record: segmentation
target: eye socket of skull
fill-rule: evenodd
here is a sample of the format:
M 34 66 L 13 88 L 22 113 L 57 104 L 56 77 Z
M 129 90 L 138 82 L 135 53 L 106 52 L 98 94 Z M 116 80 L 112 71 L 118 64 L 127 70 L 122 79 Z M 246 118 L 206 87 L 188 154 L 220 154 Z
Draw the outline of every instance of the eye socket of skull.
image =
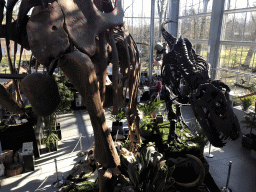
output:
M 220 117 L 224 117 L 226 113 L 227 109 L 226 104 L 223 99 L 220 99 L 220 97 L 216 97 L 219 98 L 214 101 L 213 109 L 216 115 Z M 224 97 L 223 95 L 222 97 Z
M 225 102 L 226 100 L 225 95 L 218 89 L 214 86 L 210 84 L 205 84 L 200 86 L 199 86 L 196 93 L 195 92 L 194 98 L 195 100 L 200 101 L 201 104 L 206 104 L 215 107 L 224 106 L 222 107 L 226 106 Z

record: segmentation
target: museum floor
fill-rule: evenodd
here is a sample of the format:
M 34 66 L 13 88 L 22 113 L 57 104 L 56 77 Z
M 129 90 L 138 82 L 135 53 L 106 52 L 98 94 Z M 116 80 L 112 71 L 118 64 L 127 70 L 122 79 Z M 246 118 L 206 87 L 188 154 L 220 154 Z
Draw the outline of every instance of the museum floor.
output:
M 86 110 L 77 110 L 72 114 L 63 114 L 58 117 L 58 121 L 61 125 L 62 135 L 63 140 L 59 142 L 59 147 L 57 152 L 43 154 L 40 158 L 35 160 L 35 171 L 26 173 L 10 178 L 0 177 L 0 191 L 5 192 L 14 191 L 18 192 L 35 191 L 45 191 L 49 192 L 58 190 L 52 185 L 57 179 L 55 169 L 54 159 L 57 158 L 58 178 L 61 179 L 62 175 L 65 176 L 69 173 L 67 172 L 82 158 L 77 156 L 80 149 L 80 145 L 78 141 L 79 137 L 79 133 L 83 135 L 82 140 L 82 146 L 85 151 L 93 142 L 94 138 L 89 116 Z M 233 192 L 256 192 L 256 159 L 251 158 L 250 151 L 241 146 L 241 137 L 236 141 L 229 141 L 223 149 L 211 147 L 211 153 L 215 156 L 212 158 L 206 158 L 210 166 L 210 172 L 216 183 L 220 188 L 226 185 L 228 170 L 230 161 L 232 161 L 231 176 L 230 175 L 229 186 Z M 192 121 L 194 120 L 189 107 L 182 107 L 183 116 L 186 121 Z M 243 113 L 239 107 L 235 107 L 234 110 L 240 120 L 242 119 Z M 111 125 L 111 121 L 107 119 L 109 115 L 106 108 L 106 117 L 108 125 Z M 249 130 L 244 129 L 241 124 L 242 132 L 245 135 Z M 209 148 L 205 147 L 205 155 L 208 155 Z M 74 152 L 70 153 L 73 150 L 78 142 L 78 145 Z

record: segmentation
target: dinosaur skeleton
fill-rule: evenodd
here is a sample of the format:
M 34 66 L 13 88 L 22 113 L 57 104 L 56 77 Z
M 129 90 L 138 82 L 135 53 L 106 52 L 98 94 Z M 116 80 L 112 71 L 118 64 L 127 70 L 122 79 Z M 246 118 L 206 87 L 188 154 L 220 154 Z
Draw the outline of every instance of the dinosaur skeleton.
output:
M 173 103 L 180 105 L 185 104 L 189 104 L 191 105 L 196 118 L 207 136 L 211 144 L 216 147 L 223 147 L 225 144 L 224 140 L 228 139 L 235 140 L 240 136 L 240 125 L 238 120 L 232 109 L 229 98 L 230 88 L 222 82 L 217 80 L 211 80 L 208 74 L 209 72 L 209 67 L 206 62 L 201 56 L 196 54 L 189 39 L 178 38 L 180 39 L 175 38 L 164 29 L 164 24 L 171 22 L 169 21 L 162 23 L 161 31 L 164 38 L 168 44 L 170 52 L 165 55 L 163 59 L 163 63 L 161 71 L 164 85 L 166 86 L 166 93 L 165 100 L 167 104 L 167 108 L 169 113 L 168 117 L 171 123 L 170 131 L 172 139 L 175 139 L 175 120 L 177 117 L 172 108 Z
M 139 134 L 135 138 L 133 127 L 139 128 L 139 118 L 136 106 L 136 99 L 140 76 L 140 67 L 138 50 L 136 44 L 124 25 L 123 20 L 124 13 L 121 7 L 121 0 L 116 0 L 114 4 L 111 0 L 22 0 L 20 6 L 17 20 L 12 22 L 12 16 L 13 8 L 19 0 L 8 0 L 7 7 L 4 0 L 0 0 L 0 19 L 3 20 L 3 10 L 6 5 L 6 25 L 1 25 L 0 30 L 0 37 L 6 39 L 6 43 L 8 50 L 8 55 L 11 72 L 16 73 L 15 59 L 13 63 L 10 54 L 10 40 L 15 41 L 14 57 L 16 59 L 17 44 L 21 44 L 21 51 L 24 48 L 32 51 L 33 56 L 48 69 L 48 74 L 39 74 L 39 73 L 27 75 L 20 83 L 21 90 L 26 96 L 32 104 L 33 111 L 39 115 L 44 116 L 51 114 L 56 108 L 60 102 L 60 98 L 57 85 L 52 76 L 54 70 L 58 65 L 81 95 L 88 111 L 94 132 L 95 144 L 95 159 L 105 168 L 115 173 L 120 162 L 113 141 L 106 123 L 103 107 L 105 97 L 106 85 L 107 67 L 110 62 L 113 64 L 113 114 L 117 113 L 118 109 L 123 103 L 122 93 L 125 81 L 127 82 L 129 90 L 129 101 L 127 115 L 128 124 L 130 131 L 130 138 L 133 138 L 133 142 L 140 140 Z M 24 113 L 24 107 L 10 96 L 1 85 L 0 102 L 7 110 L 17 113 Z M 34 8 L 30 17 L 26 14 L 33 8 Z M 122 77 L 119 80 L 119 66 Z

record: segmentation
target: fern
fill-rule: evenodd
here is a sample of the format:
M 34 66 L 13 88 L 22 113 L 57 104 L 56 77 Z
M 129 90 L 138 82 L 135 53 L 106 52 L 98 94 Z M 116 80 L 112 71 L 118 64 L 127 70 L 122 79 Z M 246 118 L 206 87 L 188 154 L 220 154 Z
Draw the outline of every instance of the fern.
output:
M 139 104 L 137 105 L 139 110 L 143 112 L 146 116 L 151 114 L 166 103 L 165 102 L 164 100 L 159 100 L 157 101 L 147 101 L 147 103 L 145 104 Z
M 118 113 L 119 114 L 115 115 L 112 114 L 113 108 L 114 107 L 110 108 L 109 107 L 110 116 L 110 120 L 114 121 L 115 122 L 120 122 L 122 120 L 126 119 L 126 113 L 125 108 L 120 108 L 118 109 Z

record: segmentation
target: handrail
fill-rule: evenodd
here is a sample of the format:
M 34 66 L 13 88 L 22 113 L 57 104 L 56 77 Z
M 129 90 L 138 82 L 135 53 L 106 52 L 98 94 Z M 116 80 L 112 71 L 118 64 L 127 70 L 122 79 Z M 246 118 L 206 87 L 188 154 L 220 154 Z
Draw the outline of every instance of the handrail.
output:
M 67 155 L 69 156 L 61 159 L 55 158 L 54 157 L 53 161 L 49 162 L 50 163 L 55 163 L 56 175 L 57 179 L 55 180 L 57 181 L 52 184 L 56 187 L 60 187 L 60 183 L 63 182 L 64 182 L 64 181 L 59 180 L 58 175 L 58 169 L 57 162 L 63 161 L 64 160 L 70 157 L 71 155 L 72 154 L 73 154 L 79 143 L 80 141 L 80 152 L 76 155 L 83 156 L 83 154 L 81 153 L 83 149 L 82 146 L 82 137 L 86 138 L 85 137 L 87 136 L 82 136 L 82 135 L 80 132 L 79 138 L 75 146 L 72 151 Z M 39 190 L 39 189 L 47 179 L 50 176 L 47 176 L 42 182 L 39 186 L 35 191 Z M 44 165 L 45 164 L 41 164 L 40 166 Z

